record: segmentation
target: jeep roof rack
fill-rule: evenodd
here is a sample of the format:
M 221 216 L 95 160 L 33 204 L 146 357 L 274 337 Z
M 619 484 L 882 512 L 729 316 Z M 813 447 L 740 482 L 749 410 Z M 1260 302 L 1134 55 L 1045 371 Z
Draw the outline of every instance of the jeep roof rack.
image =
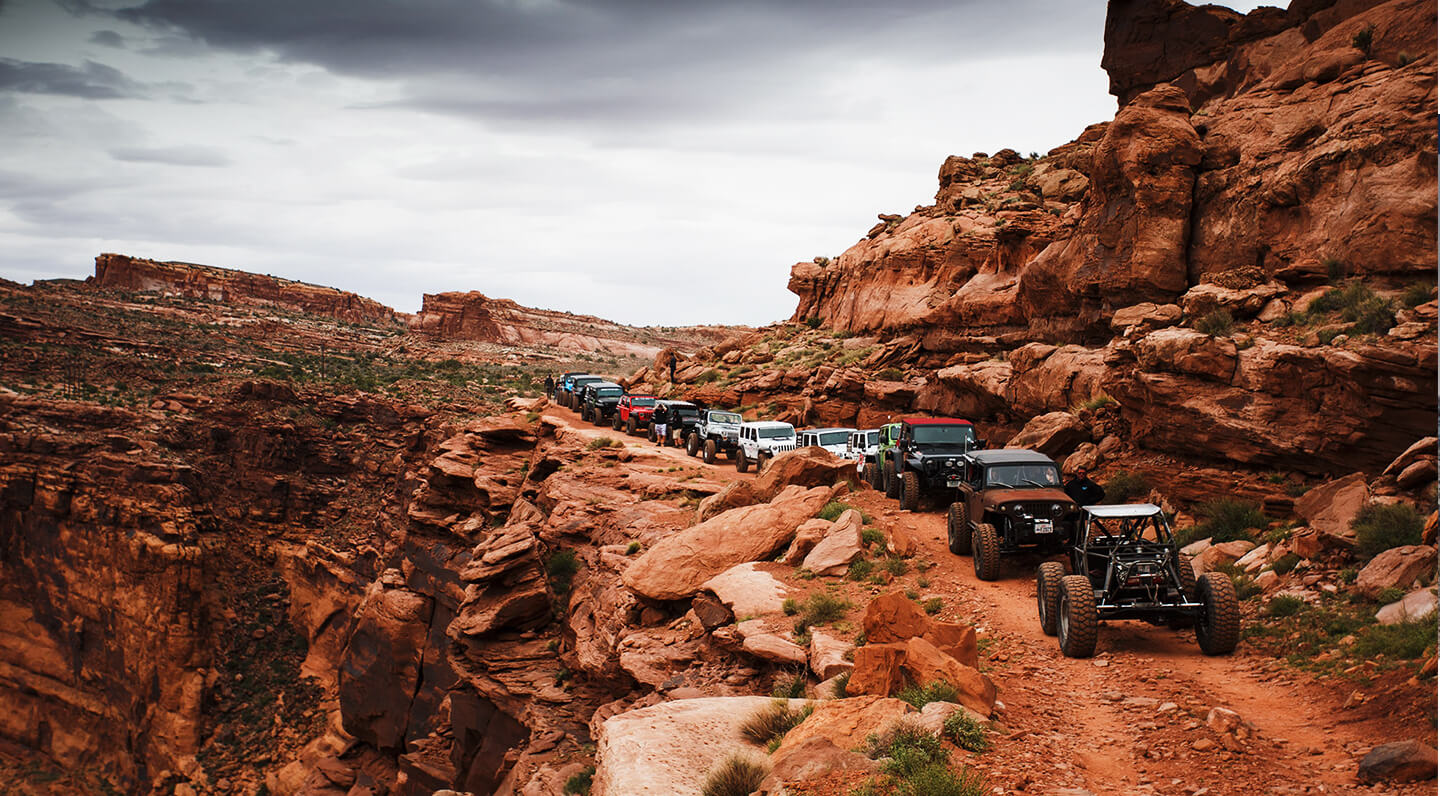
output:
M 898 422 L 913 425 L 974 425 L 970 421 L 961 419 L 949 418 L 907 417 Z
M 1041 464 L 1054 464 L 1054 460 L 1040 452 L 1026 449 L 1008 449 L 1002 449 L 973 451 L 969 454 L 974 460 L 983 464 L 1008 464 L 1012 463 Z
M 1143 504 L 1108 505 L 1095 505 L 1082 507 L 1082 511 L 1086 512 L 1093 516 L 1103 518 L 1123 518 L 1148 517 L 1162 512 L 1162 508 L 1154 504 L 1145 503 Z

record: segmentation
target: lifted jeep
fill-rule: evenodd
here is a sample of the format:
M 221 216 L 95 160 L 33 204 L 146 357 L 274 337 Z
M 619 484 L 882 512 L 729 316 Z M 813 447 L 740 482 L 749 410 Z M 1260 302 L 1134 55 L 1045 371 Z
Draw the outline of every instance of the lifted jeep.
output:
M 837 456 L 846 457 L 850 436 L 856 429 L 850 428 L 844 428 L 834 427 L 832 428 L 808 429 L 800 431 L 799 447 L 820 447 Z
M 1072 540 L 1078 517 L 1078 507 L 1062 489 L 1059 468 L 1049 457 L 1035 451 L 1016 449 L 976 451 L 960 457 L 959 498 L 950 505 L 947 516 L 948 547 L 953 554 L 972 554 L 976 576 L 984 581 L 998 578 L 1000 556 L 1031 548 L 1048 555 L 1062 552 Z
M 709 464 L 715 463 L 718 454 L 722 453 L 733 458 L 738 445 L 740 426 L 744 421 L 739 413 L 717 410 L 706 410 L 701 412 L 699 421 L 686 436 L 686 451 L 691 457 L 703 454 L 704 461 Z
M 1235 649 L 1240 635 L 1239 602 L 1231 580 L 1224 573 L 1206 572 L 1197 579 L 1191 564 L 1181 553 L 1163 511 L 1153 504 L 1088 506 L 1081 510 L 1079 531 L 1068 555 L 1072 575 L 1066 575 L 1063 565 L 1052 560 L 1041 564 L 1037 573 L 1037 605 L 1043 633 L 1057 635 L 1062 653 L 1070 657 L 1089 657 L 1095 650 L 1099 619 L 1138 619 L 1157 625 L 1180 627 L 1193 624 L 1200 648 L 1207 655 L 1226 655 Z
M 612 424 L 612 428 L 617 431 L 624 430 L 633 437 L 638 434 L 639 429 L 648 428 L 657 398 L 651 395 L 625 395 L 620 399 Z
M 562 381 L 558 403 L 566 408 L 577 411 L 581 408 L 580 399 L 580 390 L 587 384 L 609 380 L 605 377 L 591 374 L 579 374 L 565 377 Z
M 738 448 L 734 457 L 737 471 L 743 473 L 747 471 L 751 462 L 755 463 L 757 472 L 762 470 L 768 460 L 784 452 L 794 450 L 796 446 L 796 433 L 792 424 L 776 421 L 744 422 L 740 427 Z
M 678 447 L 699 421 L 701 410 L 692 402 L 676 400 L 662 400 L 656 402 L 652 415 L 650 428 L 647 435 L 648 440 L 665 446 L 673 444 Z M 661 421 L 667 426 L 664 440 L 657 437 L 654 426 Z
M 606 381 L 597 381 L 582 387 L 580 414 L 582 420 L 587 420 L 597 425 L 604 425 L 609 418 L 615 414 L 617 405 L 624 394 L 624 389 L 618 384 Z
M 894 461 L 891 455 L 899 438 L 901 423 L 884 424 L 879 430 L 879 436 L 874 457 L 874 466 L 870 470 L 871 476 L 870 485 L 876 489 L 884 491 L 887 497 L 898 497 L 898 483 L 896 483 Z
M 897 494 L 901 507 L 908 511 L 917 511 L 923 494 L 953 490 L 962 485 L 962 456 L 984 445 L 976 436 L 973 425 L 967 420 L 933 418 L 907 418 L 901 421 L 899 437 L 889 459 L 894 461 L 892 480 L 898 484 Z

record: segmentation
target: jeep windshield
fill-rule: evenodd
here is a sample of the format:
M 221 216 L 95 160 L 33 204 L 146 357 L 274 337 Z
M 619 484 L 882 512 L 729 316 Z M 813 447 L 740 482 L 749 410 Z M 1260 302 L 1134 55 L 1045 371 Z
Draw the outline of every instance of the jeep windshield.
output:
M 818 444 L 822 446 L 833 445 L 842 445 L 847 443 L 849 432 L 841 431 L 836 432 L 829 432 L 816 435 L 818 439 Z
M 950 424 L 938 425 L 915 425 L 912 432 L 914 442 L 918 444 L 962 445 L 967 444 L 973 445 L 975 441 L 974 427 L 967 425 Z
M 656 399 L 649 397 L 637 397 L 631 399 L 631 407 L 647 407 L 654 406 Z
M 1016 464 L 1012 465 L 993 465 L 986 470 L 985 487 L 1024 488 L 1058 488 L 1061 484 L 1057 466 L 1051 464 Z
M 871 431 L 866 433 L 864 438 L 866 447 L 874 447 L 879 445 L 879 431 Z
M 623 394 L 623 390 L 620 388 L 600 388 L 598 391 L 598 397 L 603 398 L 618 398 Z
M 794 431 L 792 427 L 762 427 L 757 430 L 759 438 L 777 438 L 790 437 L 794 435 Z
M 742 416 L 736 413 L 715 411 L 710 413 L 710 422 L 722 424 L 740 424 L 742 421 Z

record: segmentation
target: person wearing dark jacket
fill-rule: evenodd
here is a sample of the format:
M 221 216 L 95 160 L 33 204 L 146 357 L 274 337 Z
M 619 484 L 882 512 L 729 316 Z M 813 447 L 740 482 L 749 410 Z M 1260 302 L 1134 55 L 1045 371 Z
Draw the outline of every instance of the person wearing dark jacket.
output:
M 555 381 L 553 377 L 548 374 L 544 382 L 544 387 L 546 398 L 554 398 Z
M 1089 478 L 1086 468 L 1078 468 L 1072 478 L 1065 484 L 1064 491 L 1077 505 L 1084 506 L 1096 505 L 1103 501 L 1105 496 L 1105 490 Z

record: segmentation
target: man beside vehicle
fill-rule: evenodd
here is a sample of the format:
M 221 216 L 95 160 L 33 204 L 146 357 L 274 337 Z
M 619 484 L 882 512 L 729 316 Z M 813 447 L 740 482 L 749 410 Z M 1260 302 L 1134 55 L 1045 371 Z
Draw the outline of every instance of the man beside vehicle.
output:
M 667 407 L 657 406 L 652 416 L 651 424 L 654 435 L 656 441 L 661 447 L 665 447 L 668 443 L 668 426 L 667 422 L 670 411 Z
M 1088 477 L 1088 472 L 1086 468 L 1082 467 L 1076 470 L 1074 476 L 1065 484 L 1064 491 L 1077 505 L 1086 506 L 1099 504 L 1104 500 L 1105 492 L 1103 488 Z

